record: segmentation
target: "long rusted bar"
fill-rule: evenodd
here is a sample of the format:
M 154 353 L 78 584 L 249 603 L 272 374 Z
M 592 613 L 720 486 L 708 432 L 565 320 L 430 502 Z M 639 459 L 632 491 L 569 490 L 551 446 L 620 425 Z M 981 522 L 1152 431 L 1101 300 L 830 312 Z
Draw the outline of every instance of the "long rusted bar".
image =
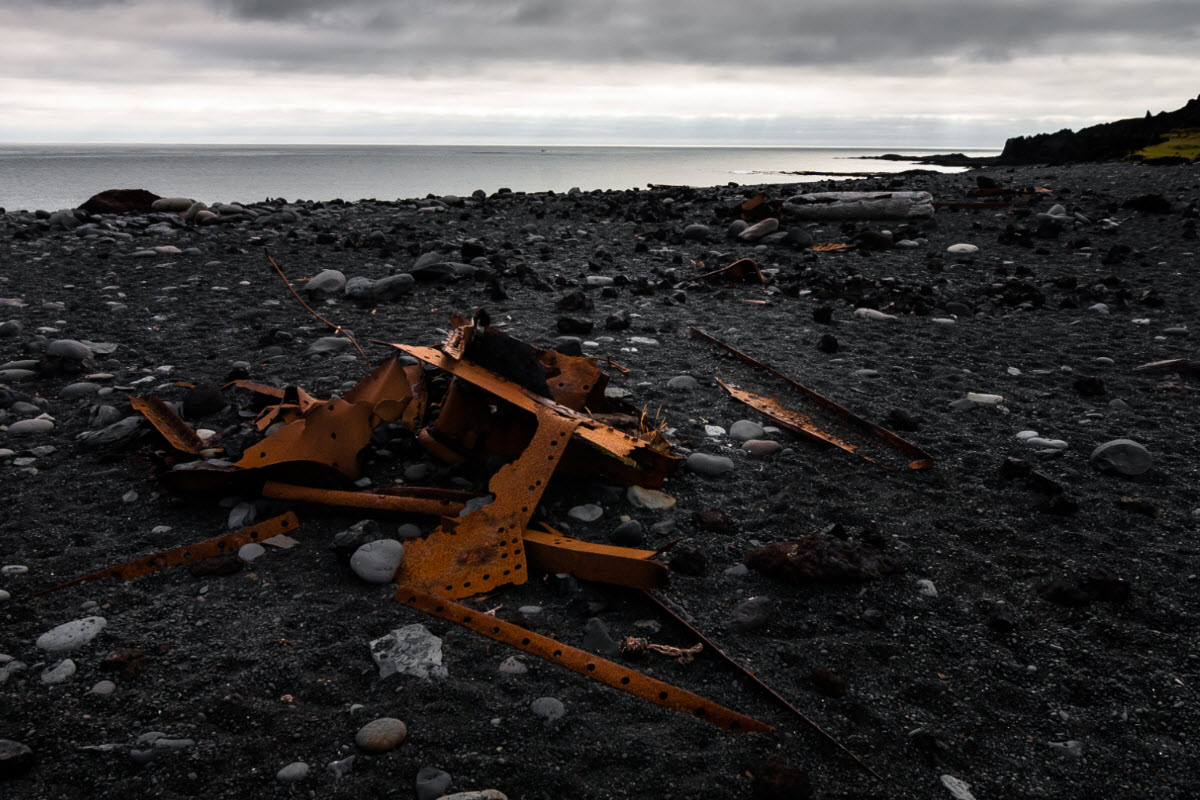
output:
M 278 535 L 291 532 L 298 528 L 298 519 L 294 513 L 288 512 L 284 514 L 246 528 L 194 544 L 141 557 L 76 578 L 38 593 L 37 597 L 75 585 L 111 577 L 129 581 L 171 567 L 200 561 L 207 558 L 233 552 L 245 544 L 264 541 Z
M 846 433 L 854 433 L 875 438 L 888 445 L 910 459 L 906 467 L 915 470 L 931 469 L 934 465 L 934 459 L 928 453 L 889 430 L 864 420 L 842 406 L 799 383 L 774 368 L 723 342 L 695 327 L 689 329 L 692 336 L 724 349 L 746 364 L 769 374 L 783 382 L 805 400 L 837 417 L 840 422 L 846 426 Z M 848 442 L 844 437 L 825 432 L 809 419 L 811 428 L 823 433 L 818 438 L 845 449 Z M 816 435 L 813 431 L 803 427 L 792 427 L 802 415 L 796 414 L 794 419 L 784 416 L 771 417 L 777 422 L 805 434 Z M 867 459 L 887 468 L 891 468 L 875 457 Z M 858 452 L 861 448 L 858 444 L 847 452 Z M 744 393 L 753 397 L 759 396 Z
M 144 396 L 134 396 L 129 398 L 132 408 L 142 414 L 176 450 L 198 456 L 206 447 L 195 431 L 164 402 L 155 394 Z
M 419 492 L 407 495 L 392 493 L 385 494 L 361 491 L 346 491 L 315 488 L 267 480 L 260 493 L 265 497 L 327 505 L 433 516 L 457 516 L 465 506 L 465 500 L 461 497 L 438 497 L 425 492 Z M 473 494 L 467 493 L 469 499 Z
M 822 728 L 819 724 L 801 712 L 754 673 L 736 661 L 678 613 L 667 603 L 650 591 L 645 591 L 645 596 L 664 612 L 693 634 L 712 651 L 754 683 L 806 724 L 850 758 L 860 767 L 883 783 L 890 782 L 869 766 L 859 757 Z
M 637 589 L 659 588 L 669 581 L 669 572 L 664 565 L 649 560 L 657 551 L 619 547 L 586 542 L 565 536 L 546 525 L 549 532 L 525 529 L 524 535 L 527 557 L 545 571 L 553 573 L 569 573 L 579 578 Z
M 567 645 L 492 616 L 410 586 L 400 585 L 394 599 L 403 604 L 465 627 L 487 637 L 567 668 L 619 690 L 632 694 L 659 706 L 690 715 L 733 733 L 759 732 L 767 733 L 773 730 L 771 726 L 715 703 L 686 690 L 653 678 L 582 650 Z

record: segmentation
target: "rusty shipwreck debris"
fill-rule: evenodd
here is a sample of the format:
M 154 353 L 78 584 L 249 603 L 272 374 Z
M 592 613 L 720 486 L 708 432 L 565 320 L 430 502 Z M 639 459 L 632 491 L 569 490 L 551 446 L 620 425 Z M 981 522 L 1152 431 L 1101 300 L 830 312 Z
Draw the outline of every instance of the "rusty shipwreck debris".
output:
M 829 444 L 889 469 L 899 466 L 915 470 L 931 469 L 935 463 L 930 455 L 886 428 L 867 422 L 842 406 L 806 387 L 766 364 L 692 326 L 689 331 L 692 336 L 724 349 L 742 362 L 770 375 L 782 384 L 802 407 L 803 411 L 784 406 L 779 400 L 740 389 L 717 378 L 717 382 L 736 399 L 748 405 L 780 426 L 818 441 Z M 908 460 L 902 462 L 897 460 L 898 455 Z
M 635 649 L 668 655 L 686 663 L 704 649 L 728 661 L 872 775 L 879 775 L 750 672 L 733 661 L 652 593 L 668 584 L 668 569 L 654 559 L 667 549 L 643 550 L 583 542 L 532 520 L 540 500 L 555 474 L 575 473 L 654 490 L 680 463 L 666 438 L 664 421 L 611 406 L 604 392 L 608 379 L 600 365 L 625 370 L 612 362 L 572 356 L 535 347 L 489 326 L 485 313 L 455 317 L 446 341 L 438 348 L 389 343 L 394 355 L 374 368 L 341 398 L 318 399 L 297 386 L 273 387 L 244 380 L 229 383 L 225 390 L 249 392 L 259 410 L 252 424 L 240 426 L 260 436 L 245 444 L 228 430 L 204 441 L 165 403 L 154 396 L 130 400 L 169 444 L 170 451 L 156 453 L 162 482 L 188 493 L 229 489 L 315 506 L 356 507 L 376 513 L 434 516 L 441 521 L 431 534 L 405 542 L 405 555 L 394 575 L 397 602 L 449 621 L 651 702 L 737 733 L 772 731 L 772 727 L 693 693 L 455 602 L 511 584 L 524 584 L 530 567 L 638 590 L 692 633 L 698 643 L 686 648 L 635 642 Z M 490 477 L 486 493 L 419 487 L 351 491 L 347 485 L 362 474 L 360 459 L 376 427 L 389 422 L 410 431 L 426 453 L 450 463 L 507 460 Z M 297 530 L 300 521 L 291 513 L 192 545 L 142 557 L 76 578 L 46 591 L 109 577 L 131 580 L 168 567 L 234 555 L 241 546 Z M 929 457 L 886 431 L 883 439 L 910 457 Z M 858 420 L 843 409 L 814 395 L 851 423 Z M 743 360 L 782 377 L 724 344 Z M 224 459 L 219 443 L 237 455 Z

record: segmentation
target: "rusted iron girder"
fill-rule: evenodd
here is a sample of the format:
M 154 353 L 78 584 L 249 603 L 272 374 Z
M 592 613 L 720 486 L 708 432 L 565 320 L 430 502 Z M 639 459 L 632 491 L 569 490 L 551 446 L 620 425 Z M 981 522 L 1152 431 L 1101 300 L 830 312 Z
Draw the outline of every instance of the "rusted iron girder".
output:
M 262 496 L 278 499 L 389 512 L 454 517 L 462 511 L 467 501 L 480 495 L 472 492 L 431 488 L 394 489 L 377 492 L 329 490 L 267 480 L 261 491 Z
M 729 732 L 738 733 L 754 732 L 770 733 L 773 727 L 680 688 L 587 652 L 564 644 L 505 621 L 411 586 L 400 585 L 394 598 L 400 603 L 465 627 L 494 640 L 504 643 L 660 706 L 696 717 Z
M 143 415 L 176 450 L 194 455 L 200 455 L 207 447 L 194 430 L 172 409 L 155 394 L 129 398 L 132 408 Z
M 666 602 L 650 591 L 645 591 L 644 595 L 660 609 L 699 639 L 711 651 L 750 680 L 793 714 L 854 761 L 857 765 L 882 782 L 888 783 L 888 780 L 874 770 L 859 757 L 822 728 L 813 720 L 801 712 L 754 673 L 732 658 L 674 609 L 672 603 Z
M 294 512 L 287 513 L 243 529 L 190 545 L 141 557 L 76 578 L 38 593 L 39 596 L 71 586 L 111 577 L 127 581 L 178 565 L 195 563 L 211 557 L 236 552 L 242 545 L 254 542 L 260 542 L 278 535 L 292 532 L 298 528 L 298 520 Z
M 548 531 L 524 530 L 524 539 L 528 558 L 545 571 L 551 573 L 569 573 L 581 579 L 638 589 L 658 588 L 668 583 L 669 573 L 664 565 L 649 560 L 658 552 L 590 543 L 568 537 L 548 526 L 544 526 Z
M 870 437 L 883 443 L 909 459 L 907 467 L 914 470 L 931 469 L 934 464 L 933 458 L 920 448 L 887 429 L 864 420 L 840 405 L 795 381 L 772 367 L 692 326 L 689 330 L 693 337 L 706 341 L 727 351 L 744 363 L 769 374 L 783 382 L 816 410 L 827 412 L 835 418 L 841 427 L 839 434 L 830 433 L 813 421 L 808 415 L 784 408 L 778 401 L 731 387 L 717 379 L 735 398 L 751 406 L 781 426 L 828 443 L 880 465 L 887 469 L 893 468 L 877 458 L 867 456 L 860 452 L 863 445 L 850 441 L 850 437 Z

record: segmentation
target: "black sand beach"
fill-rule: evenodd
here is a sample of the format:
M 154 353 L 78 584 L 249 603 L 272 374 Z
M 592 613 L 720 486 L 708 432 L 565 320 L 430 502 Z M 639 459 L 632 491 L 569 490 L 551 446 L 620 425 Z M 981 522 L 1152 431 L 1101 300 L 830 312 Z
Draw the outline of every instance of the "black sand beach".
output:
M 221 224 L 186 225 L 180 214 L 0 216 L 0 471 L 5 512 L 0 527 L 0 740 L 0 798 L 413 797 L 423 767 L 449 772 L 452 792 L 495 789 L 514 799 L 802 797 L 802 789 L 766 786 L 782 763 L 806 772 L 817 798 L 1194 798 L 1200 790 L 1197 558 L 1200 421 L 1196 374 L 1134 370 L 1149 361 L 1197 359 L 1200 167 L 1090 164 L 764 187 L 772 199 L 816 190 L 929 190 L 937 201 L 957 200 L 983 176 L 1002 186 L 1050 189 L 1034 211 L 940 209 L 930 222 L 793 223 L 771 244 L 725 236 L 755 186 L 353 202 L 248 202 Z M 683 469 L 662 487 L 678 504 L 664 511 L 636 508 L 603 482 L 556 480 L 538 517 L 578 538 L 607 544 L 625 521 L 650 550 L 682 537 L 664 562 L 690 545 L 703 558 L 664 591 L 711 639 L 889 781 L 883 784 L 707 651 L 685 666 L 665 656 L 624 662 L 775 726 L 773 734 L 730 734 L 529 657 L 524 675 L 498 671 L 516 651 L 392 601 L 392 589 L 359 581 L 330 543 L 365 514 L 244 497 L 190 497 L 167 492 L 152 472 L 160 440 L 148 424 L 110 445 L 84 435 L 133 415 L 128 396 L 154 392 L 175 403 L 194 385 L 242 377 L 330 397 L 366 373 L 354 351 L 312 352 L 328 331 L 293 300 L 264 257 L 266 247 L 297 285 L 327 269 L 375 281 L 401 273 L 388 297 L 336 295 L 314 307 L 355 334 L 376 363 L 390 353 L 372 340 L 437 346 L 453 314 L 485 306 L 495 327 L 538 346 L 563 346 L 560 318 L 593 321 L 581 349 L 630 368 L 611 377 L 633 407 L 661 414 L 679 451 L 729 456 L 736 468 L 715 479 Z M 708 427 L 763 420 L 716 385 L 714 376 L 766 393 L 761 376 L 687 333 L 691 325 L 707 331 L 931 453 L 933 470 L 890 470 L 782 431 L 764 433 L 783 449 L 758 457 Z M 636 592 L 539 574 L 466 603 L 579 647 L 592 617 L 612 634 L 688 648 L 695 639 Z M 292 507 L 302 520 L 293 549 L 271 549 L 233 575 L 196 577 L 184 566 L 136 580 L 93 582 L 35 598 L 34 592 L 101 567 L 223 534 L 233 513 L 267 518 Z M 904 566 L 901 574 L 803 586 L 739 568 L 750 549 L 812 535 L 848 551 Z M 365 474 L 376 488 L 402 481 L 483 489 L 487 473 L 438 463 L 406 431 L 382 430 L 365 452 Z M 417 622 L 441 639 L 446 678 L 380 677 L 368 643 Z M 1131 477 L 1098 468 L 1092 450 L 1118 438 L 1145 446 L 1153 466 Z M 96 615 L 107 625 L 80 649 L 50 654 L 35 643 L 57 625 Z M 408 737 L 391 752 L 370 756 L 354 744 L 362 725 L 381 717 L 402 719 Z M 712 285 L 695 276 L 752 257 L 775 283 Z M 249 423 L 231 408 L 196 422 L 218 432 Z M 765 617 L 748 624 L 733 611 L 750 597 L 770 598 Z M 145 667 L 110 671 L 106 656 L 138 649 Z M 561 701 L 565 714 L 549 722 L 530 708 L 544 696 Z M 430 531 L 432 519 L 380 519 L 385 536 L 409 520 Z M 297 761 L 311 769 L 287 784 L 276 773 Z M 603 509 L 591 523 L 567 515 L 584 503 Z M 857 245 L 856 249 L 814 253 L 808 241 Z M 1001 404 L 961 402 L 971 393 L 1002 396 Z M 85 351 L 49 347 L 61 338 L 90 343 Z M 1066 215 L 1037 218 L 1058 203 Z

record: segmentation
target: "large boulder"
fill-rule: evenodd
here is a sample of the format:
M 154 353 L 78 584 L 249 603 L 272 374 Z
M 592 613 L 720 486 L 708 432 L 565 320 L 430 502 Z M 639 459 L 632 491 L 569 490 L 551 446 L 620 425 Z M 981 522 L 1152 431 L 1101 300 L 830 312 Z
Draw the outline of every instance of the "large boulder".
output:
M 95 194 L 79 207 L 91 214 L 115 214 L 146 213 L 150 211 L 153 203 L 161 197 L 144 189 L 114 189 Z

